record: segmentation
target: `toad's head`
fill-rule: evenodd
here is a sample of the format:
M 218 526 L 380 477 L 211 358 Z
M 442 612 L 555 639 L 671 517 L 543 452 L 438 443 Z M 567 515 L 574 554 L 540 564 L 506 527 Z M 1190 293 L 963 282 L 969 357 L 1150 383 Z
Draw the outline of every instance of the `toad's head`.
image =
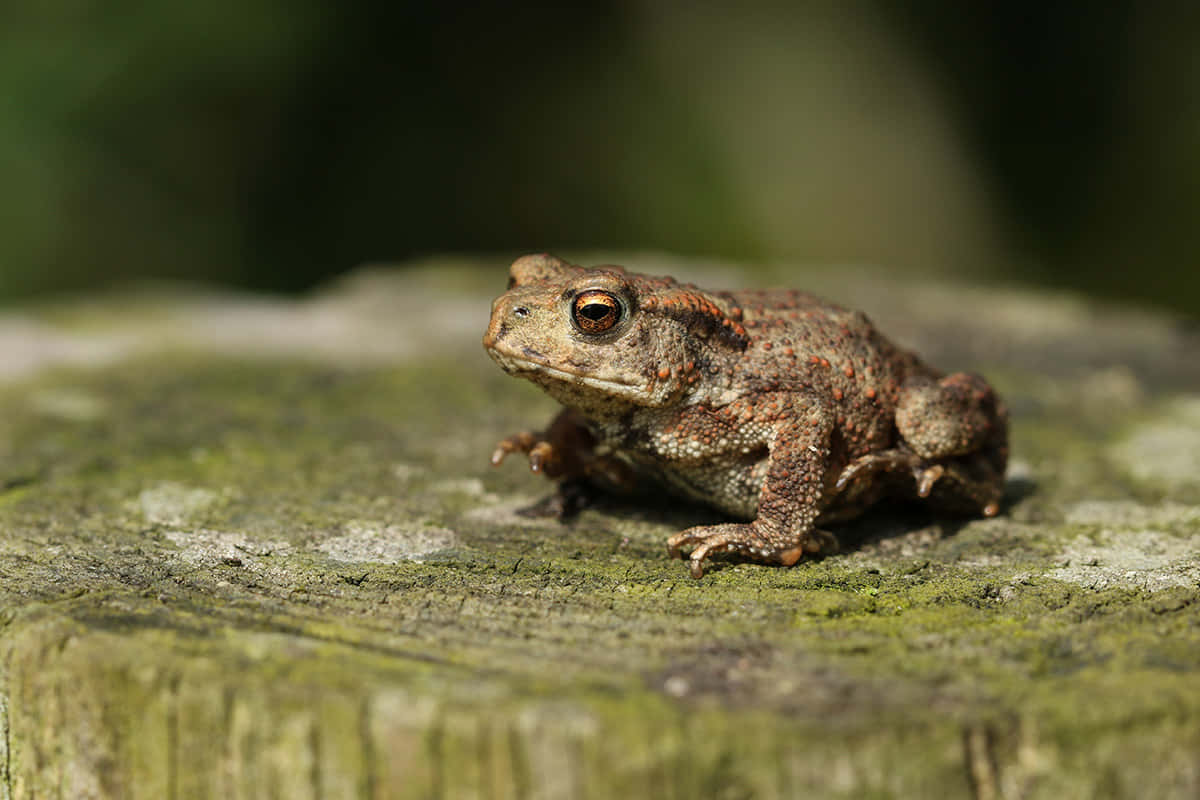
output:
M 582 268 L 545 254 L 519 258 L 510 269 L 509 289 L 493 302 L 490 324 L 482 342 L 491 356 L 506 372 L 533 380 L 562 403 L 594 415 L 618 414 L 629 406 L 664 407 L 679 403 L 690 391 L 710 380 L 720 351 L 744 351 L 748 338 L 737 319 L 740 315 L 729 300 L 664 277 L 637 275 L 615 266 Z

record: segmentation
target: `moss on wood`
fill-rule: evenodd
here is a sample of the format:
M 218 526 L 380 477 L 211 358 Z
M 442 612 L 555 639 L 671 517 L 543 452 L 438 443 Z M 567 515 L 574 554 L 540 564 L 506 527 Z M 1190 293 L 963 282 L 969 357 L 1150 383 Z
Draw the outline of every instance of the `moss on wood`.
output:
M 1191 443 L 1200 396 L 1193 365 L 1163 358 L 1196 342 L 1173 321 L 1007 292 L 993 318 L 986 293 L 897 288 L 889 307 L 868 310 L 951 367 L 963 360 L 994 377 L 1014 408 L 1014 463 L 1008 507 L 997 520 L 953 521 L 888 507 L 840 530 L 844 553 L 789 569 L 724 563 L 696 582 L 662 552 L 667 534 L 713 515 L 695 507 L 612 500 L 563 525 L 519 514 L 549 488 L 515 465 L 490 470 L 486 459 L 494 438 L 548 418 L 553 404 L 491 366 L 477 344 L 496 270 L 463 268 L 366 274 L 300 304 L 166 293 L 110 298 L 30 312 L 0 331 L 0 352 L 36 352 L 0 384 L 0 721 L 0 797 L 781 797 L 807 793 L 835 797 L 1193 797 L 1200 783 L 1200 474 Z M 934 337 L 972 311 L 989 337 Z M 872 298 L 875 288 L 850 281 L 838 299 Z M 1072 313 L 1042 321 L 1060 303 Z

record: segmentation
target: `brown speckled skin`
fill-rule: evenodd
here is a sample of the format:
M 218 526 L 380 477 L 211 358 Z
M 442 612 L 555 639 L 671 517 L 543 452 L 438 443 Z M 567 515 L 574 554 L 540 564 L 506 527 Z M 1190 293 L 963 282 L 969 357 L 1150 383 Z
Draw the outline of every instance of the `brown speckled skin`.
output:
M 709 555 L 724 554 L 788 565 L 837 543 L 814 525 L 849 518 L 883 497 L 908 494 L 954 512 L 992 516 L 998 509 L 1007 457 L 1007 421 L 1003 405 L 984 379 L 964 372 L 944 376 L 883 337 L 862 313 L 848 310 L 796 290 L 708 292 L 672 279 L 627 273 L 619 267 L 580 268 L 545 254 L 521 257 L 511 266 L 509 290 L 495 300 L 483 346 L 507 372 L 532 380 L 567 407 L 543 433 L 520 433 L 501 441 L 492 458 L 497 464 L 510 452 L 528 452 L 532 469 L 557 480 L 585 480 L 609 488 L 629 487 L 650 480 L 748 521 L 693 527 L 669 538 L 670 552 L 690 551 L 691 573 L 699 578 Z M 613 307 L 597 332 L 576 312 L 594 296 Z M 608 308 L 599 304 L 586 310 L 598 317 Z

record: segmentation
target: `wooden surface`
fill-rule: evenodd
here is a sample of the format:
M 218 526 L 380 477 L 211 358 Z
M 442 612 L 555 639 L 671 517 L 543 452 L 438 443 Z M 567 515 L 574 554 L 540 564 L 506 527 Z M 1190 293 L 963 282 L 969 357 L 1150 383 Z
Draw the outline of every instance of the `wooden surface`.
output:
M 948 521 L 889 507 L 840 530 L 844 553 L 789 569 L 720 562 L 699 582 L 663 553 L 664 537 L 713 513 L 672 503 L 607 502 L 566 525 L 519 515 L 550 488 L 514 462 L 494 471 L 486 463 L 495 438 L 546 421 L 554 406 L 531 386 L 501 374 L 479 347 L 490 297 L 504 288 L 504 264 L 443 262 L 401 271 L 368 271 L 304 300 L 282 301 L 171 288 L 82 299 L 0 315 L 0 798 L 615 797 L 1196 797 L 1200 792 L 1200 357 L 1195 325 L 1146 313 L 1098 308 L 1069 297 L 993 289 L 898 285 L 865 273 L 775 277 L 866 309 L 883 328 L 945 367 L 984 371 L 1013 407 L 1014 451 L 1007 508 L 995 520 Z M 628 265 L 729 286 L 738 276 L 661 258 Z

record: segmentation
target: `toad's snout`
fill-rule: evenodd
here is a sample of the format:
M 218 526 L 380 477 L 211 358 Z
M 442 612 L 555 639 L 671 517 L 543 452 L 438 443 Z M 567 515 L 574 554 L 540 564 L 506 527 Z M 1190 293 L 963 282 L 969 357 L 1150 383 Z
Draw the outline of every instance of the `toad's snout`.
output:
M 490 321 L 483 338 L 483 346 L 488 349 L 492 349 L 508 336 L 514 325 L 530 317 L 530 310 L 528 305 L 512 298 L 500 296 L 493 303 Z

